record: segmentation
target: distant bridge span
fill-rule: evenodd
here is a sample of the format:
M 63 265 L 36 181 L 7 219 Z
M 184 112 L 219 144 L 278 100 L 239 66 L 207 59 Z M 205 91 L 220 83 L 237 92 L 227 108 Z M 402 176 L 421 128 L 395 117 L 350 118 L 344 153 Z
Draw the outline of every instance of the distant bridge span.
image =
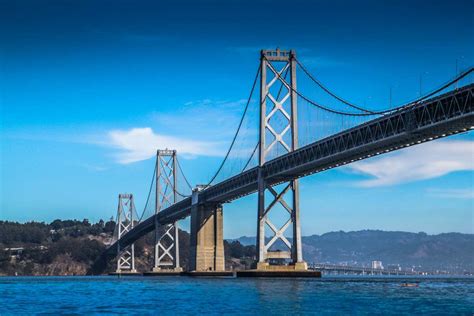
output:
M 229 202 L 257 191 L 259 172 L 267 184 L 274 185 L 323 171 L 353 162 L 396 150 L 474 129 L 474 84 L 470 84 L 426 101 L 400 109 L 365 123 L 315 142 L 278 157 L 265 163 L 260 167 L 256 167 L 214 185 L 204 190 L 199 193 L 199 204 L 217 204 Z M 189 197 L 165 209 L 141 222 L 108 248 L 104 255 L 113 256 L 117 254 L 118 244 L 122 249 L 155 229 L 155 221 L 162 225 L 173 223 L 180 219 L 187 217 L 191 214 L 192 198 Z

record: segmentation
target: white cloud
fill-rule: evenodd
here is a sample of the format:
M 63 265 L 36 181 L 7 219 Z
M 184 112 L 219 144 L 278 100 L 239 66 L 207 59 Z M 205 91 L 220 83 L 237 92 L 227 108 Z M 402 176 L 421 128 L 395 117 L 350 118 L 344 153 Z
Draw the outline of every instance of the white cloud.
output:
M 442 176 L 452 172 L 459 171 L 474 170 L 474 141 L 436 141 L 428 143 L 422 144 L 393 153 L 387 156 L 354 163 L 348 167 L 356 172 L 373 177 L 371 179 L 358 182 L 357 185 L 365 187 L 385 186 L 408 182 L 433 178 Z
M 431 195 L 429 196 L 432 196 L 441 198 L 445 198 L 466 199 L 474 199 L 474 190 L 471 186 L 471 188 L 461 189 L 447 189 L 431 188 L 426 191 Z
M 242 99 L 233 101 L 227 100 L 215 100 L 206 99 L 195 101 L 190 101 L 170 112 L 154 112 L 151 116 L 152 123 L 157 129 L 155 133 L 150 127 L 134 128 L 123 130 L 112 130 L 107 133 L 107 144 L 120 149 L 116 156 L 118 162 L 125 164 L 147 159 L 155 155 L 157 149 L 176 149 L 181 157 L 210 156 L 223 156 L 235 132 L 247 100 Z M 243 139 L 251 138 L 256 130 L 253 125 L 252 117 L 246 117 L 238 140 L 241 144 Z M 252 140 L 252 146 L 238 146 L 233 149 L 233 157 L 248 147 L 252 149 L 254 145 Z
M 142 128 L 134 128 L 127 130 L 112 130 L 108 134 L 110 144 L 120 150 L 116 155 L 118 163 L 126 164 L 148 159 L 155 155 L 157 149 L 176 149 L 181 156 L 221 156 L 222 154 L 220 143 L 199 141 L 163 135 L 154 133 L 152 129 L 148 127 Z

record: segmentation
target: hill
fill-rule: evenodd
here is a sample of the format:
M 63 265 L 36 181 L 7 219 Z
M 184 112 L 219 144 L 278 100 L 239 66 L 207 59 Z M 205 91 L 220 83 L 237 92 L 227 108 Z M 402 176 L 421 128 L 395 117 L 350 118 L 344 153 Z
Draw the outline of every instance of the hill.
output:
M 474 272 L 474 234 L 448 233 L 429 235 L 423 232 L 415 233 L 396 231 L 363 230 L 348 232 L 341 231 L 302 237 L 304 259 L 308 262 L 312 262 L 369 266 L 373 260 L 381 260 L 385 266 L 399 265 L 403 268 L 410 268 L 415 267 L 420 270 L 442 270 L 454 273 L 462 273 L 466 271 Z M 241 237 L 236 239 L 244 245 L 255 244 L 255 237 Z
M 436 235 L 429 235 L 424 233 L 395 232 L 375 230 L 362 230 L 364 231 L 345 232 L 341 231 L 303 237 L 303 246 L 304 258 L 309 264 L 313 262 L 365 266 L 370 266 L 372 260 L 381 260 L 385 267 L 399 266 L 405 269 L 415 268 L 420 271 L 434 271 L 439 270 L 454 273 L 474 272 L 474 234 L 449 233 Z M 80 275 L 96 273 L 92 264 L 111 242 L 115 224 L 114 220 L 92 224 L 86 219 L 81 221 L 73 220 L 56 220 L 51 223 L 40 223 L 36 222 L 20 223 L 0 221 L 0 275 Z M 224 243 L 227 269 L 241 269 L 250 267 L 255 257 L 255 237 L 242 237 L 237 240 L 229 240 Z M 154 234 L 151 233 L 135 242 L 136 263 L 137 271 L 149 271 L 153 264 L 153 248 Z M 181 266 L 186 268 L 189 256 L 189 232 L 180 230 L 180 250 Z M 116 263 L 110 262 L 106 271 L 114 271 Z M 276 245 L 282 249 L 281 245 Z
M 4 221 L 0 221 L 0 275 L 79 275 L 94 274 L 98 272 L 95 268 L 94 263 L 99 256 L 111 243 L 115 225 L 113 220 L 106 222 L 102 220 L 92 225 L 87 219 L 82 221 L 74 220 L 56 220 L 51 223 L 35 222 L 21 223 Z M 238 242 L 224 242 L 227 269 L 249 267 L 255 252 L 255 246 L 243 246 Z M 135 264 L 138 271 L 149 271 L 153 265 L 154 232 L 152 232 L 135 242 Z M 180 248 L 180 263 L 183 268 L 187 268 L 189 253 L 189 232 L 180 230 L 179 238 Z M 109 261 L 104 273 L 115 271 L 115 261 Z

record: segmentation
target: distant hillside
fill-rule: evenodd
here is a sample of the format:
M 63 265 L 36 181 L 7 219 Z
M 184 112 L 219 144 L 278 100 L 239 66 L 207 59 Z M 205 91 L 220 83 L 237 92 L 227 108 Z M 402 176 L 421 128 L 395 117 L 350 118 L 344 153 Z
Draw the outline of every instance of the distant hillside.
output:
M 405 268 L 416 266 L 424 270 L 444 270 L 453 272 L 474 271 L 474 234 L 449 233 L 434 235 L 429 235 L 425 233 L 393 232 L 374 230 L 364 230 L 352 232 L 332 232 L 320 235 L 302 237 L 304 257 L 307 262 L 322 262 L 340 264 L 369 265 L 372 260 L 381 260 L 385 266 L 394 264 L 398 264 Z M 242 237 L 238 239 L 243 245 L 255 244 L 255 237 Z
M 381 260 L 385 267 L 397 264 L 406 269 L 415 266 L 418 271 L 442 270 L 453 273 L 474 272 L 474 234 L 451 233 L 435 235 L 428 235 L 424 233 L 390 232 L 371 230 L 352 232 L 333 232 L 321 235 L 303 237 L 304 259 L 308 262 L 318 262 L 367 266 L 374 260 Z M 86 219 L 81 221 L 73 220 L 56 220 L 48 224 L 35 222 L 23 223 L 0 221 L 0 275 L 79 275 L 115 271 L 115 260 L 109 261 L 105 271 L 97 271 L 93 264 L 110 243 L 115 226 L 115 221 L 91 223 Z M 229 240 L 224 242 L 227 269 L 238 269 L 249 268 L 255 260 L 255 237 L 241 237 L 236 241 Z M 154 232 L 149 234 L 135 242 L 136 266 L 138 271 L 149 271 L 153 265 Z M 179 238 L 181 267 L 187 268 L 189 256 L 189 232 L 180 230 Z M 277 245 L 281 250 L 283 245 Z
M 101 220 L 93 225 L 86 219 L 82 221 L 72 220 L 56 220 L 48 224 L 40 222 L 16 223 L 17 222 L 0 221 L 0 275 L 82 275 L 90 272 L 90 266 L 94 261 L 105 249 L 111 238 L 116 224 L 112 221 L 105 222 Z
M 101 220 L 94 224 L 85 219 L 81 221 L 75 220 L 56 220 L 50 223 L 36 222 L 21 223 L 4 221 L 0 221 L 0 275 L 79 275 L 105 273 L 115 271 L 116 261 L 111 259 L 101 270 L 94 264 L 99 256 L 110 244 L 115 226 L 113 219 L 107 222 Z M 248 268 L 252 264 L 255 253 L 255 246 L 243 246 L 238 242 L 225 242 L 224 243 L 227 269 L 239 269 Z M 135 242 L 136 267 L 138 271 L 149 271 L 153 266 L 154 255 L 153 251 L 154 245 L 154 232 L 152 232 Z M 179 236 L 180 252 L 180 263 L 183 268 L 187 268 L 189 256 L 189 232 L 180 230 Z M 170 246 L 165 243 L 165 247 Z

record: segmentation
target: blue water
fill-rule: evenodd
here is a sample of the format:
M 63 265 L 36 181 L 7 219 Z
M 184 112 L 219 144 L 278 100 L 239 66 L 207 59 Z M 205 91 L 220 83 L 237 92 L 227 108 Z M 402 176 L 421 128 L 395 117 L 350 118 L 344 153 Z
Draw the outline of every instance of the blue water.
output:
M 163 277 L 0 277 L 0 315 L 17 314 L 96 314 L 100 313 L 115 314 L 235 314 L 258 315 L 321 314 L 387 314 L 474 315 L 474 278 L 431 278 L 413 279 L 401 278 L 339 277 L 316 279 L 274 279 Z M 402 287 L 401 284 L 407 280 L 412 283 L 418 283 L 419 287 Z

